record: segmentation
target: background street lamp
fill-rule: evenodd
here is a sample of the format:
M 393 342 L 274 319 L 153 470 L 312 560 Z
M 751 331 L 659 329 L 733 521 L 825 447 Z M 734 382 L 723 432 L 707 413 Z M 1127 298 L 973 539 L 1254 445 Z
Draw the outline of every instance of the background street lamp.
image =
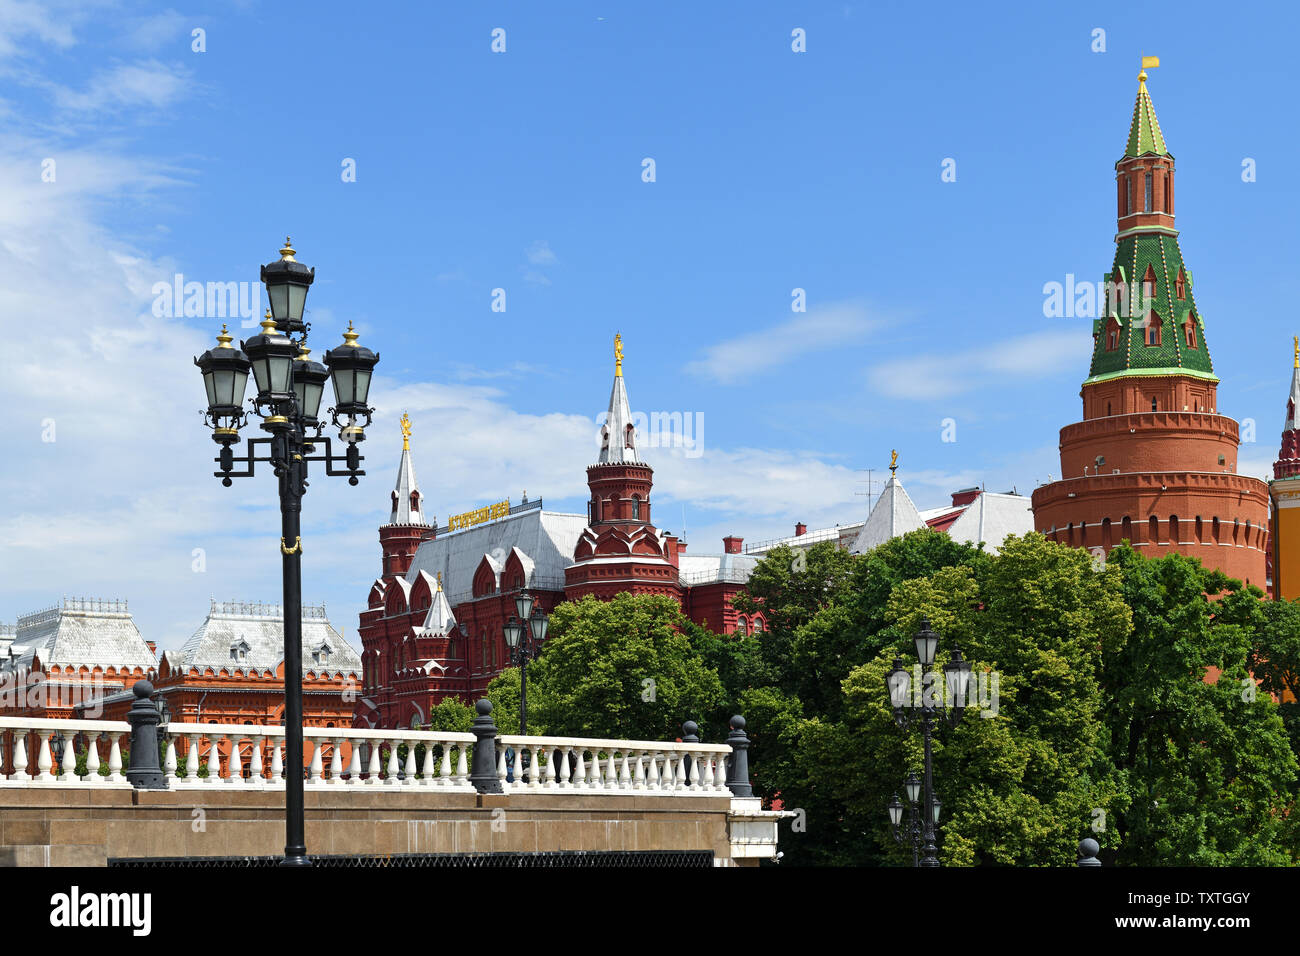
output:
M 919 808 L 923 856 L 917 865 L 924 867 L 937 867 L 937 828 L 941 804 L 933 785 L 932 744 L 933 725 L 937 715 L 951 726 L 956 726 L 963 717 L 971 670 L 970 663 L 964 660 L 959 649 L 954 649 L 952 656 L 943 669 L 950 708 L 943 699 L 937 700 L 931 685 L 923 683 L 920 717 L 924 746 L 923 802 Z M 915 703 L 908 699 L 912 696 L 911 673 L 903 667 L 902 657 L 896 657 L 886 679 L 896 722 L 899 727 L 907 728 L 917 719 L 904 711 Z M 923 618 L 914 639 L 917 656 L 923 671 L 934 663 L 939 635 L 931 629 L 928 618 Z M 896 829 L 901 819 L 902 809 L 895 798 L 889 807 L 891 821 Z M 916 806 L 913 776 L 907 783 L 909 799 Z
M 536 656 L 547 632 L 549 619 L 539 608 L 534 612 L 534 598 L 525 590 L 515 597 L 517 616 L 511 616 L 503 629 L 512 665 L 520 668 L 521 691 L 520 702 L 520 735 L 527 735 L 527 662 Z M 525 773 L 523 780 L 528 781 Z
M 261 268 L 270 306 L 260 332 L 233 349 L 224 325 L 216 346 L 194 360 L 202 373 L 209 401 L 204 420 L 221 448 L 214 474 L 229 488 L 234 477 L 252 477 L 257 462 L 270 464 L 279 482 L 282 525 L 281 542 L 284 608 L 286 792 L 286 852 L 282 865 L 311 865 L 306 853 L 304 832 L 301 643 L 301 499 L 307 488 L 308 462 L 324 463 L 326 476 L 346 476 L 353 486 L 363 474 L 358 446 L 374 411 L 366 404 L 372 372 L 380 356 L 357 344 L 358 335 L 349 324 L 343 344 L 327 352 L 324 366 L 311 360 L 305 344 L 310 325 L 303 320 L 306 293 L 314 278 L 314 271 L 296 261 L 288 238 L 278 260 Z M 249 402 L 269 437 L 250 438 L 238 472 L 233 450 L 248 416 L 242 405 L 250 370 L 258 392 Z M 328 410 L 346 450 L 336 457 L 330 438 L 320 436 L 319 412 L 325 379 L 333 376 L 337 406 Z M 313 454 L 323 444 L 323 454 Z
M 907 820 L 905 828 L 900 830 L 903 819 L 904 806 L 896 793 L 888 807 L 889 815 L 895 839 L 900 843 L 910 843 L 913 854 L 913 866 L 918 867 L 922 833 L 918 803 L 920 798 L 921 781 L 912 773 L 904 783 L 904 792 L 908 801 L 907 810 Z

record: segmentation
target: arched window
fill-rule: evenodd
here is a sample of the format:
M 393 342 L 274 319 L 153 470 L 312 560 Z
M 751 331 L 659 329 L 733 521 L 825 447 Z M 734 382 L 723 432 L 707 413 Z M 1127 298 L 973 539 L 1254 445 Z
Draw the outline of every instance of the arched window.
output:
M 1111 519 L 1107 517 L 1102 519 L 1102 538 L 1101 543 L 1108 551 L 1113 545 L 1112 538 Z
M 1149 527 L 1150 543 L 1158 543 L 1159 539 L 1159 522 L 1157 516 L 1151 515 L 1149 519 Z
M 1149 314 L 1147 318 L 1145 338 L 1145 344 L 1149 347 L 1157 346 L 1161 345 L 1161 319 L 1153 309 Z
M 754 634 L 762 633 L 764 629 L 764 622 L 762 616 L 755 616 L 753 619 L 753 623 L 752 630 Z
M 1195 539 L 1197 544 L 1204 544 L 1204 529 L 1202 517 L 1198 514 L 1195 519 Z
M 1154 395 L 1151 400 L 1151 411 L 1158 411 L 1158 400 Z
M 1121 534 L 1122 538 L 1132 543 L 1133 539 L 1133 534 L 1132 521 L 1130 517 L 1126 515 L 1122 520 L 1121 525 Z
M 630 449 L 634 447 L 634 435 L 635 433 L 633 424 L 628 424 L 625 429 L 625 447 Z
M 1185 299 L 1186 295 L 1185 274 L 1183 268 L 1180 267 L 1178 274 L 1175 280 L 1175 294 L 1177 299 Z
M 1180 543 L 1181 539 L 1179 521 L 1176 515 L 1171 515 L 1169 519 L 1169 538 L 1171 543 L 1176 544 Z
M 1142 293 L 1148 304 L 1155 299 L 1157 278 L 1153 265 L 1149 265 L 1143 277 Z
M 1132 193 L 1132 179 L 1126 176 L 1125 181 L 1125 204 L 1126 214 L 1131 214 L 1133 210 Z
M 1193 349 L 1197 348 L 1196 319 L 1194 312 L 1190 312 L 1185 323 L 1185 330 L 1187 346 Z
M 1151 172 L 1147 171 L 1144 178 L 1144 212 L 1149 213 L 1153 211 L 1153 190 L 1152 188 L 1153 176 Z
M 737 631 L 743 635 L 748 636 L 749 632 L 748 627 L 748 620 L 744 615 L 738 618 Z
M 419 500 L 421 494 L 417 491 L 412 491 L 410 495 L 410 507 L 412 511 L 420 511 L 420 506 Z
M 1108 417 L 1112 415 L 1111 404 L 1110 402 L 1107 402 L 1107 415 Z
M 641 519 L 641 501 L 638 495 L 634 495 L 632 499 L 632 519 Z
M 1213 518 L 1212 525 L 1212 530 L 1213 540 L 1215 544 L 1219 544 L 1222 542 L 1221 535 L 1221 525 L 1220 520 L 1217 516 Z

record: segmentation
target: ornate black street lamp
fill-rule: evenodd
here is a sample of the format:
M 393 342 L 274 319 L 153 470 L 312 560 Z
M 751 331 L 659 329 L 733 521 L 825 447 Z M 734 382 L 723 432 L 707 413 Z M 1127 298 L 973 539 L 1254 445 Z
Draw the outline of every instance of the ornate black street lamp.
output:
M 205 421 L 221 448 L 214 474 L 229 488 L 234 477 L 252 477 L 256 462 L 270 464 L 279 481 L 282 522 L 281 550 L 284 596 L 286 848 L 282 865 L 309 866 L 304 834 L 301 644 L 301 499 L 307 488 L 308 462 L 324 463 L 326 476 L 346 476 L 353 486 L 363 474 L 358 446 L 374 411 L 366 405 L 372 372 L 380 356 L 357 344 L 358 335 L 349 324 L 343 344 L 327 352 L 324 366 L 311 360 L 305 344 L 310 325 L 302 320 L 306 294 L 315 272 L 294 259 L 295 251 L 287 238 L 279 260 L 261 268 L 270 306 L 260 332 L 234 349 L 223 325 L 217 346 L 194 360 L 203 375 L 209 401 Z M 249 402 L 269 437 L 250 438 L 238 472 L 233 449 L 249 414 L 243 408 L 245 387 L 251 370 L 258 393 Z M 325 379 L 333 375 L 337 405 L 328 411 L 346 451 L 336 456 L 330 437 L 321 437 L 320 407 Z
M 527 735 L 527 722 L 526 680 L 528 660 L 535 658 L 547 633 L 549 618 L 539 609 L 533 613 L 534 600 L 526 589 L 516 596 L 517 617 L 512 616 L 504 627 L 505 638 L 513 665 L 521 668 L 520 735 Z
M 933 790 L 932 737 L 936 714 L 950 726 L 956 726 L 963 717 L 971 670 L 970 663 L 964 660 L 959 649 L 954 649 L 951 659 L 943 668 L 950 707 L 942 698 L 936 703 L 934 690 L 928 685 L 923 684 L 920 716 L 924 745 L 923 803 L 918 807 L 914 775 L 905 785 L 914 813 L 909 818 L 909 833 L 915 825 L 915 814 L 919 812 L 921 849 L 924 855 L 918 863 L 914 844 L 914 864 L 923 867 L 937 867 L 937 829 L 941 802 Z M 912 694 L 911 673 L 903 667 L 902 657 L 895 657 L 893 668 L 887 673 L 887 682 L 896 724 L 902 728 L 907 729 L 917 718 L 905 712 Z M 914 639 L 917 656 L 923 671 L 933 664 L 938 644 L 938 634 L 931 629 L 928 618 L 922 618 L 921 625 Z M 891 823 L 895 829 L 895 838 L 904 842 L 897 829 L 902 817 L 903 807 L 896 797 L 889 807 Z

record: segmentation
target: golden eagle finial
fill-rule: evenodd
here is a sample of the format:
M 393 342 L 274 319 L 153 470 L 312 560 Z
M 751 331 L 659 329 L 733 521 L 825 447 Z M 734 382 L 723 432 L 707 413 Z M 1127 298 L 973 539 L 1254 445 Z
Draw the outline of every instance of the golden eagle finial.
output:
M 408 414 L 404 412 L 403 416 L 400 420 L 400 424 L 403 436 L 403 450 L 409 450 L 409 440 L 411 433 L 411 421 Z
M 616 377 L 622 377 L 622 371 L 623 349 L 621 339 L 621 334 L 616 333 L 615 340 Z
M 898 452 L 895 450 L 891 450 L 891 462 L 890 466 L 891 474 L 895 472 L 897 468 L 897 464 Z

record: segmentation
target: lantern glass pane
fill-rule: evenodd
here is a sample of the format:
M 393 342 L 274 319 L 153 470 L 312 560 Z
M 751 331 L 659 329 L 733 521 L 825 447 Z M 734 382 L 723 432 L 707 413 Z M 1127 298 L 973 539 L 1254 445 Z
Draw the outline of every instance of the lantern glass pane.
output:
M 300 398 L 300 408 L 303 416 L 311 421 L 317 419 L 323 391 L 323 383 L 317 382 L 310 382 L 305 384 L 305 393 Z
M 258 392 L 263 393 L 269 392 L 270 377 L 268 369 L 268 360 L 264 355 L 254 360 L 252 364 L 252 368 Z
M 292 357 L 287 356 L 274 356 L 267 358 L 270 370 L 271 391 L 282 394 L 290 391 L 290 377 L 292 362 Z
M 354 401 L 364 405 L 367 401 L 368 395 L 368 390 L 370 386 L 371 372 L 369 369 L 356 369 L 355 396 Z
M 237 370 L 233 372 L 232 391 L 232 405 L 242 406 L 246 390 L 248 374 L 248 370 Z
M 213 384 L 213 392 L 209 399 L 215 398 L 213 404 L 226 405 L 231 405 L 235 404 L 233 397 L 234 371 L 227 369 L 215 369 L 212 376 Z
M 892 671 L 888 677 L 891 703 L 894 708 L 900 708 L 906 706 L 908 696 L 910 688 L 910 674 L 905 670 Z
M 904 807 L 896 800 L 889 805 L 889 813 L 891 822 L 894 826 L 898 826 L 901 821 Z
M 919 780 L 911 777 L 905 785 L 905 789 L 908 800 L 912 803 L 918 802 L 920 794 L 921 784 Z
M 267 293 L 273 318 L 278 321 L 287 318 L 289 302 L 289 295 L 288 286 L 283 284 L 267 285 Z
M 530 620 L 534 639 L 539 643 L 545 640 L 548 628 L 549 621 L 546 615 L 539 613 L 535 613 Z
M 214 381 L 214 372 L 210 371 L 204 371 L 203 376 L 204 384 L 206 389 L 209 407 L 219 404 L 216 397 L 216 391 Z
M 337 404 L 341 406 L 352 403 L 355 392 L 353 370 L 349 368 L 341 368 L 337 367 L 333 370 L 332 375 Z
M 291 320 L 301 320 L 303 314 L 307 287 L 300 285 L 291 284 L 286 286 L 288 298 L 288 315 Z
M 531 615 L 533 600 L 531 596 L 526 592 L 522 592 L 515 599 L 517 613 L 521 621 L 528 619 Z

